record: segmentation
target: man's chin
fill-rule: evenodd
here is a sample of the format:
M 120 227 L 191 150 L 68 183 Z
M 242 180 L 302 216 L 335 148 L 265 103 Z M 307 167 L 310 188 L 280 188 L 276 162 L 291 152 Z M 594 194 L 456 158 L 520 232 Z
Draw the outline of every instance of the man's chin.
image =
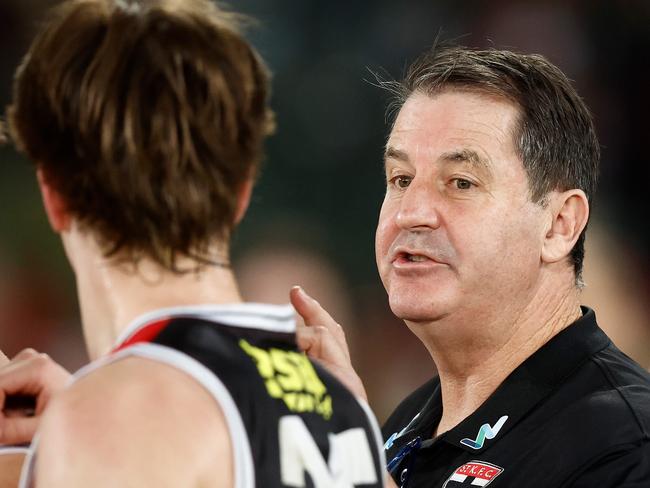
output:
M 394 303 L 391 301 L 390 306 L 394 315 L 407 322 L 417 324 L 434 322 L 445 318 L 449 313 L 446 307 L 429 305 L 424 307 L 420 304 L 414 304 Z

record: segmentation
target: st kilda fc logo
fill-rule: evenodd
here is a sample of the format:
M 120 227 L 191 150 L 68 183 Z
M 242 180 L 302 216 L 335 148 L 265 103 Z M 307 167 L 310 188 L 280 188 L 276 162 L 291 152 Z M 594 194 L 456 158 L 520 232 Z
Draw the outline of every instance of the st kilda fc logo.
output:
M 487 486 L 505 470 L 501 467 L 481 461 L 471 461 L 457 468 L 447 480 L 442 488 L 481 487 Z

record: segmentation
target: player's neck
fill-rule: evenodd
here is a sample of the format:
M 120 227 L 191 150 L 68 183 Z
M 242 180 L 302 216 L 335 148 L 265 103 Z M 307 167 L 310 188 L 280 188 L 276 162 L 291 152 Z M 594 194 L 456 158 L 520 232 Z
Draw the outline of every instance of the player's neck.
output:
M 464 338 L 450 333 L 446 336 L 438 333 L 436 340 L 424 342 L 436 364 L 440 376 L 443 402 L 443 414 L 438 430 L 439 434 L 454 427 L 473 412 L 489 397 L 511 372 L 553 337 L 580 317 L 579 291 L 570 285 L 566 285 L 566 290 L 559 291 L 557 283 L 546 283 L 530 301 L 517 310 L 503 308 L 499 314 L 474 319 L 474 333 Z M 459 330 L 467 324 L 443 324 L 445 331 Z
M 95 359 L 109 352 L 115 345 L 117 339 L 133 320 L 145 313 L 164 308 L 208 304 L 238 303 L 242 301 L 233 273 L 229 267 L 211 265 L 203 266 L 200 270 L 182 273 L 175 273 L 149 260 L 140 260 L 136 266 L 132 264 L 119 264 L 114 260 L 109 260 L 92 251 L 85 256 L 77 256 L 74 265 L 83 326 L 87 349 L 91 359 Z

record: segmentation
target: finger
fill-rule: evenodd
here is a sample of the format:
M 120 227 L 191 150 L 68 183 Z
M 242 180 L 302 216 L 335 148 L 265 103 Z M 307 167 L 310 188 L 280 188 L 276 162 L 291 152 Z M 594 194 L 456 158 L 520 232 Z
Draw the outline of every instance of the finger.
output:
M 32 377 L 30 362 L 29 360 L 20 360 L 17 362 L 14 360 L 4 367 L 0 369 L 0 420 L 3 415 L 13 415 L 16 410 L 11 400 L 17 398 L 33 398 L 37 395 L 38 391 L 34 391 L 34 381 Z
M 318 302 L 306 293 L 302 287 L 298 286 L 294 286 L 290 292 L 290 299 L 297 312 L 302 316 L 307 326 L 314 326 L 316 325 L 323 326 L 331 333 L 350 362 L 350 358 L 349 348 L 344 330 Z
M 30 410 L 32 410 L 35 402 L 35 412 L 38 416 L 45 408 L 53 394 L 65 387 L 70 380 L 71 376 L 66 370 L 51 359 L 48 355 L 25 350 L 22 357 L 28 359 L 14 360 L 0 370 L 0 409 L 5 410 L 7 406 L 11 407 L 11 402 L 7 403 L 7 397 L 23 396 L 25 401 L 32 397 L 34 401 L 30 401 Z
M 290 291 L 290 299 L 292 304 L 296 310 L 303 318 L 308 326 L 316 325 L 327 326 L 336 323 L 332 317 L 322 308 L 318 302 L 306 293 L 302 287 L 298 286 L 294 286 Z
M 36 417 L 20 417 L 10 418 L 0 415 L 0 444 L 17 444 L 30 443 L 37 428 L 39 419 Z
M 12 361 L 15 362 L 23 360 L 26 360 L 37 356 L 42 353 L 40 353 L 35 350 L 31 348 L 27 348 L 22 350 L 12 358 Z
M 306 326 L 323 326 L 330 332 L 341 348 L 349 360 L 350 356 L 346 338 L 343 329 L 319 303 L 305 292 L 303 288 L 299 286 L 294 286 L 290 291 L 290 299 L 297 312 L 302 316 Z
M 324 327 L 320 326 L 314 326 L 310 327 L 298 327 L 296 334 L 298 344 L 310 358 L 320 363 L 356 396 L 367 401 L 367 395 L 364 386 L 352 365 L 346 349 L 341 348 L 339 344 L 333 337 L 330 331 Z
M 326 327 L 335 337 L 339 341 L 345 341 L 345 335 L 342 328 L 318 302 L 306 293 L 302 287 L 298 286 L 294 286 L 290 291 L 290 299 L 292 304 L 307 326 L 313 326 L 317 325 Z
M 9 361 L 9 360 L 5 354 L 0 350 L 0 367 L 8 363 Z
M 47 355 L 37 353 L 33 355 L 25 353 L 23 357 L 28 359 L 13 360 L 6 366 L 0 370 L 0 391 L 7 395 L 13 395 L 17 394 L 37 396 L 42 390 L 51 386 L 54 379 L 58 382 L 53 386 L 59 386 L 61 373 L 58 368 Z
M 312 326 L 308 327 L 297 327 L 296 332 L 297 346 L 309 356 L 330 365 L 345 367 L 351 366 L 350 359 L 347 348 L 343 348 L 326 327 L 320 326 Z

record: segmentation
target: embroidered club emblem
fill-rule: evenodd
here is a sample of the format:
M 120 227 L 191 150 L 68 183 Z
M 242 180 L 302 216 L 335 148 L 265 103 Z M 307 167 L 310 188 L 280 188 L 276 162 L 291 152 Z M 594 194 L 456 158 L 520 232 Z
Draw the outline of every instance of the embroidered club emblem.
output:
M 487 486 L 498 476 L 505 470 L 501 467 L 481 461 L 471 461 L 457 468 L 447 480 L 442 488 L 452 488 L 478 486 L 483 487 Z
M 482 448 L 486 439 L 494 439 L 497 435 L 507 420 L 509 416 L 502 416 L 493 427 L 486 423 L 481 426 L 475 440 L 467 438 L 462 439 L 460 443 L 473 449 L 477 450 Z

